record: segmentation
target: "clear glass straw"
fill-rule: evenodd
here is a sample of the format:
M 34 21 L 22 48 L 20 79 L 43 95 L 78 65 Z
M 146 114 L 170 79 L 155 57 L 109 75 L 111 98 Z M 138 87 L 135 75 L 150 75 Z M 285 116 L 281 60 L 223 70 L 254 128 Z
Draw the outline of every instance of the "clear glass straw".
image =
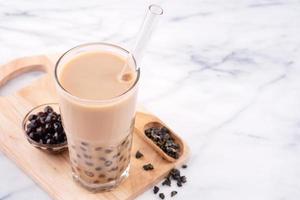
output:
M 148 7 L 148 8 L 147 12 L 140 29 L 132 52 L 135 58 L 138 68 L 140 65 L 141 59 L 143 55 L 145 48 L 147 45 L 149 41 L 157 23 L 160 17 L 163 13 L 163 9 L 158 5 L 153 4 Z
M 163 9 L 158 5 L 153 4 L 148 7 L 148 8 L 147 12 L 140 29 L 133 49 L 132 48 L 132 53 L 135 59 L 138 68 L 139 68 L 142 56 L 147 45 L 150 39 L 156 24 L 157 24 L 159 18 L 163 13 Z M 125 81 L 128 79 L 126 78 L 128 67 L 128 62 L 126 62 L 121 71 L 120 75 L 120 79 Z

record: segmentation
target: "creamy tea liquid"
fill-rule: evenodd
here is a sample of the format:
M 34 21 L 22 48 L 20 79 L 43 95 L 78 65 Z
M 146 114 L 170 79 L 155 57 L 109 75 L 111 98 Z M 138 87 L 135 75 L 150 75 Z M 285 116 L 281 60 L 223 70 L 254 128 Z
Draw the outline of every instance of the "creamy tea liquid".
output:
M 57 73 L 60 84 L 64 90 L 59 92 L 59 98 L 63 124 L 67 135 L 74 179 L 89 189 L 98 187 L 97 185 L 109 184 L 113 186 L 128 170 L 129 166 L 131 145 L 134 122 L 137 90 L 134 86 L 137 76 L 134 64 L 130 64 L 127 58 L 107 51 L 92 51 L 80 53 L 62 64 L 61 70 Z M 121 77 L 122 71 L 125 75 Z

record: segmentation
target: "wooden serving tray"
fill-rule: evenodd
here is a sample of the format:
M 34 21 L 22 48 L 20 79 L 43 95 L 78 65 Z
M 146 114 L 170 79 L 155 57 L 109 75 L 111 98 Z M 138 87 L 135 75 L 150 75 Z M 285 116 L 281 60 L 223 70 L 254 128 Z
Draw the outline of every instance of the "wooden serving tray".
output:
M 169 170 L 177 165 L 181 165 L 187 159 L 188 153 L 188 148 L 184 142 L 178 137 L 181 141 L 184 148 L 182 154 L 178 160 L 171 162 L 163 159 L 158 152 L 154 150 L 141 133 L 136 135 L 137 127 L 142 127 L 149 122 L 145 119 L 159 119 L 139 108 L 138 111 L 133 139 L 133 144 L 130 174 L 128 178 L 119 186 L 110 192 L 94 193 L 89 192 L 77 185 L 72 179 L 68 153 L 67 151 L 57 155 L 49 154 L 35 148 L 28 143 L 22 130 L 21 124 L 24 116 L 30 109 L 37 105 L 52 102 L 57 102 L 53 76 L 54 70 L 54 65 L 58 59 L 58 55 L 43 55 L 39 56 L 27 57 L 14 60 L 4 65 L 0 66 L 0 86 L 3 86 L 6 82 L 23 73 L 34 70 L 43 70 L 46 74 L 10 96 L 0 96 L 0 149 L 39 185 L 54 199 L 65 200 L 81 200 L 85 199 L 94 200 L 121 199 L 119 200 L 133 199 L 163 178 L 167 174 Z M 147 163 L 152 163 L 155 169 L 151 171 L 144 171 L 142 166 Z M 134 158 L 135 152 L 139 149 L 145 156 L 140 159 Z

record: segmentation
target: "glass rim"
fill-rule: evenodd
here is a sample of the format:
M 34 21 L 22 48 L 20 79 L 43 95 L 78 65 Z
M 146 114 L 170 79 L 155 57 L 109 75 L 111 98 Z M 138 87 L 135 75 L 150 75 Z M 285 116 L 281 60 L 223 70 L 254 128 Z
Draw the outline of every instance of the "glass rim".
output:
M 83 101 L 89 103 L 102 103 L 111 102 L 118 99 L 126 94 L 136 87 L 140 77 L 140 69 L 137 65 L 136 60 L 134 56 L 131 52 L 124 48 L 119 45 L 111 43 L 105 42 L 93 42 L 91 43 L 86 43 L 78 45 L 70 49 L 61 55 L 57 61 L 55 65 L 54 74 L 55 80 L 60 89 L 67 95 L 79 101 Z M 128 54 L 133 60 L 135 68 L 135 70 L 137 73 L 137 75 L 133 85 L 124 92 L 116 96 L 106 99 L 97 100 L 84 98 L 79 97 L 75 95 L 74 95 L 63 87 L 58 77 L 58 67 L 61 61 L 64 57 L 65 56 L 70 53 L 74 50 L 87 46 L 93 46 L 100 45 L 101 45 L 115 48 L 124 52 Z

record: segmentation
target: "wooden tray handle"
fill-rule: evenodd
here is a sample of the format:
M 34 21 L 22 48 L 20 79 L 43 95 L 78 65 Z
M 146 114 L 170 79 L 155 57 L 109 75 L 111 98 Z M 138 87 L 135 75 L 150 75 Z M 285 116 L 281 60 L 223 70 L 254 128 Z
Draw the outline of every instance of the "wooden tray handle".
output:
M 52 73 L 53 69 L 53 64 L 51 60 L 46 56 L 42 55 L 38 56 L 30 57 L 19 58 L 21 59 L 16 59 L 4 65 L 0 66 L 0 87 L 2 86 L 8 81 L 16 77 L 17 76 L 30 71 L 43 71 L 47 73 Z

